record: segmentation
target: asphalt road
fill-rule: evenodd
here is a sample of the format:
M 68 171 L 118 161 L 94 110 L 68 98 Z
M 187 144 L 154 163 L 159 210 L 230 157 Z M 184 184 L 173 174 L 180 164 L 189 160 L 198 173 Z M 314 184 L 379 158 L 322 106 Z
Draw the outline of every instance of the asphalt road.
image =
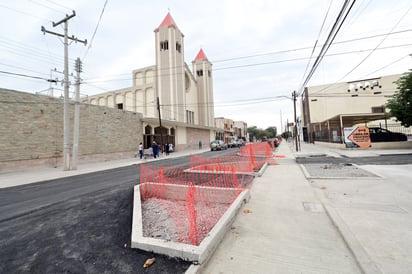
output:
M 140 165 L 130 166 L 15 187 L 0 189 L 0 273 L 184 273 L 191 263 L 130 248 L 130 241 L 133 204 L 133 188 L 139 181 Z M 159 165 L 173 167 L 184 167 L 189 165 L 190 156 L 154 161 L 150 165 Z M 233 152 L 233 150 L 218 152 L 208 152 L 201 155 L 205 157 L 212 157 Z M 156 261 L 150 268 L 144 269 L 143 265 L 146 259 L 156 257 Z

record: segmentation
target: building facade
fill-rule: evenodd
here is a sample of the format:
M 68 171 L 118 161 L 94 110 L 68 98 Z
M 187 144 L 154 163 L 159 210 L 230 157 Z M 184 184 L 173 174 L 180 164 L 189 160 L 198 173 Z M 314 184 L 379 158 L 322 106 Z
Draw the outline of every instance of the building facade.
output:
M 388 114 L 389 110 L 384 108 L 388 99 L 394 94 L 397 89 L 395 81 L 403 75 L 397 74 L 373 78 L 309 87 L 305 87 L 301 100 L 301 133 L 303 140 L 307 142 L 320 141 L 338 143 L 343 143 L 344 138 L 343 131 L 343 127 L 350 127 L 360 124 L 379 126 L 398 131 L 405 131 L 395 119 Z
M 248 140 L 247 123 L 243 121 L 234 121 L 235 133 L 238 139 L 243 139 L 244 141 Z
M 140 113 L 143 115 L 144 141 L 145 147 L 149 147 L 153 141 L 163 144 L 168 143 L 174 144 L 176 149 L 195 148 L 200 140 L 204 143 L 210 142 L 214 137 L 214 112 L 212 64 L 201 49 L 192 62 L 192 71 L 184 60 L 184 36 L 169 12 L 155 31 L 156 65 L 134 70 L 132 74 L 133 83 L 130 87 L 105 93 L 89 96 L 84 102 L 92 104 L 111 107 Z M 192 135 L 197 136 L 194 140 Z

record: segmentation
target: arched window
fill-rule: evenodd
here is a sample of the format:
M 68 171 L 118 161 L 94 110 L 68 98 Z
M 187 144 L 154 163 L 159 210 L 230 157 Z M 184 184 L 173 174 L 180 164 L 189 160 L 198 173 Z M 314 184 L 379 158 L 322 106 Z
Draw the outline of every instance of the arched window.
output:
M 161 41 L 160 44 L 160 50 L 167 50 L 169 49 L 168 44 L 168 40 L 164 40 L 166 41 Z

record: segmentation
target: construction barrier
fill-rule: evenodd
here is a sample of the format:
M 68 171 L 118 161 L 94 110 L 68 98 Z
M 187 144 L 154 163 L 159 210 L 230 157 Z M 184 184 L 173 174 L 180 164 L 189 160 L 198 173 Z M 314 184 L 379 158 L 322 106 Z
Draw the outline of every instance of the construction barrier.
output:
M 240 153 L 212 158 L 208 158 L 197 155 L 191 155 L 189 168 L 175 168 L 163 166 L 152 166 L 148 164 L 140 165 L 140 190 L 142 203 L 150 199 L 168 212 L 174 223 L 174 241 L 188 244 L 197 245 L 205 238 L 217 222 L 244 188 L 250 187 L 253 180 L 253 172 L 258 171 L 268 159 L 273 159 L 272 149 L 267 142 L 248 144 L 240 149 Z M 173 190 L 170 185 L 180 185 L 179 191 Z M 168 202 L 164 202 L 166 198 Z

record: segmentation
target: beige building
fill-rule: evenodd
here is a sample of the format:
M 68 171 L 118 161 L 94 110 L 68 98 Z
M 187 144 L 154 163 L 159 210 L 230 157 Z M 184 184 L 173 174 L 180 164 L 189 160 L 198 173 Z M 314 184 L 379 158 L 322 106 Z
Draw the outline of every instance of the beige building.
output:
M 226 143 L 229 143 L 230 139 L 230 137 L 234 136 L 235 131 L 234 130 L 234 121 L 228 118 L 222 117 L 218 117 L 216 118 L 215 119 L 215 125 L 217 129 L 221 129 L 217 132 L 216 137 L 216 139 L 222 140 Z
M 406 129 L 389 116 L 388 111 L 385 107 L 388 99 L 393 95 L 397 88 L 394 82 L 402 76 L 401 74 L 372 78 L 362 79 L 353 81 L 322 85 L 318 86 L 306 87 L 302 95 L 301 108 L 301 133 L 303 140 L 307 142 L 320 141 L 340 143 L 344 140 L 343 131 L 343 127 L 351 127 L 358 124 L 362 124 L 386 127 L 395 131 L 402 131 Z
M 91 104 L 116 108 L 143 114 L 144 142 L 145 147 L 150 146 L 153 141 L 160 143 L 171 143 L 175 145 L 176 149 L 195 148 L 200 140 L 204 143 L 210 142 L 215 137 L 214 121 L 213 84 L 212 65 L 201 48 L 199 52 L 192 62 L 192 71 L 184 60 L 184 36 L 169 13 L 155 30 L 156 65 L 134 70 L 132 74 L 133 83 L 130 87 L 105 93 L 90 96 L 84 101 Z M 160 109 L 162 129 L 160 129 L 158 105 Z
M 234 121 L 235 133 L 236 136 L 240 139 L 248 140 L 247 135 L 248 135 L 247 128 L 247 123 L 242 121 Z
M 233 138 L 238 139 L 242 139 L 246 141 L 247 139 L 247 123 L 242 121 L 234 121 L 231 119 L 223 117 L 216 117 L 215 120 L 216 134 L 215 139 L 225 141 L 227 144 Z

